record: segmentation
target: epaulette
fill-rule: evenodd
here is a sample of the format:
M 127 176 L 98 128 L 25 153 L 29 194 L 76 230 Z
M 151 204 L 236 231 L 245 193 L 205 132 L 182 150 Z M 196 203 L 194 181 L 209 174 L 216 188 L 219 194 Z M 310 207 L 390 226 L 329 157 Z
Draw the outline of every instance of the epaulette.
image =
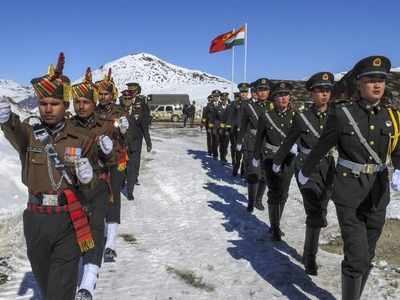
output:
M 349 99 L 345 98 L 341 98 L 343 99 L 337 99 L 333 102 L 330 104 L 333 104 L 335 106 L 349 106 L 353 104 L 353 101 Z

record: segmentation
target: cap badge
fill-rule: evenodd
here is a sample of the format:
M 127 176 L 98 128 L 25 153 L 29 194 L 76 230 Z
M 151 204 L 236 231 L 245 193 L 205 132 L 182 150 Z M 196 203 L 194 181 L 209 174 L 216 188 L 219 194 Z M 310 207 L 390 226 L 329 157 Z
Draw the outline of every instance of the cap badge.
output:
M 382 65 L 382 61 L 381 58 L 378 57 L 374 59 L 373 62 L 373 66 L 376 67 L 380 67 Z
M 388 121 L 385 122 L 386 127 L 392 127 L 392 122 L 388 120 Z
M 324 73 L 322 77 L 322 80 L 329 80 L 329 75 L 326 73 Z
M 281 83 L 280 86 L 280 88 L 285 88 L 285 83 Z

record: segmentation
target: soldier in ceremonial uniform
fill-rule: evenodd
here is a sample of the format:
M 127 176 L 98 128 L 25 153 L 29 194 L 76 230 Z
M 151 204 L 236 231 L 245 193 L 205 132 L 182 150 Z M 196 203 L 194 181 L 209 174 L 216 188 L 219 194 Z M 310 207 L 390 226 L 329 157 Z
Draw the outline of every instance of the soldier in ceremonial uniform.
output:
M 141 151 L 143 143 L 143 139 L 145 139 L 147 152 L 151 152 L 152 146 L 149 130 L 150 124 L 150 111 L 148 106 L 146 103 L 146 96 L 140 95 L 141 91 L 141 86 L 137 83 L 127 83 L 127 89 L 128 93 L 123 95 L 123 101 L 128 101 L 123 106 L 125 110 L 131 118 L 129 119 L 130 125 L 135 127 L 137 129 L 128 130 L 128 157 L 129 157 L 127 173 L 128 181 L 128 197 L 133 196 L 133 186 L 129 184 L 139 185 L 139 179 Z M 130 186 L 132 189 L 130 192 Z
M 334 83 L 334 77 L 332 73 L 326 72 L 319 72 L 310 77 L 306 84 L 307 91 L 310 91 L 314 105 L 308 109 L 299 110 L 294 116 L 292 126 L 283 143 L 274 157 L 272 170 L 278 173 L 290 153 L 290 150 L 297 142 L 299 153 L 296 160 L 295 171 L 297 175 L 300 170 L 305 159 L 311 151 L 318 141 L 326 122 L 328 105 Z M 306 273 L 312 275 L 317 275 L 317 269 L 316 256 L 318 249 L 319 236 L 321 228 L 327 226 L 326 216 L 334 172 L 335 163 L 332 154 L 328 153 L 329 154 L 322 158 L 318 165 L 314 170 L 308 183 L 303 186 L 299 184 L 300 191 L 303 198 L 303 202 L 306 214 L 306 229 L 303 256 L 303 261 Z
M 111 121 L 118 130 L 115 129 L 111 137 L 116 157 L 115 165 L 110 166 L 110 181 L 112 193 L 112 201 L 107 210 L 106 219 L 106 230 L 107 238 L 105 246 L 104 259 L 105 262 L 114 261 L 116 256 L 115 241 L 117 234 L 117 228 L 121 221 L 120 217 L 121 209 L 121 190 L 124 184 L 125 178 L 125 171 L 128 157 L 125 136 L 129 126 L 129 122 L 123 109 L 115 103 L 118 92 L 111 76 L 111 68 L 103 80 L 95 82 L 99 96 L 99 102 L 96 107 L 95 111 L 99 119 L 103 121 Z
M 390 190 L 387 158 L 390 157 L 395 171 L 392 178 L 392 186 L 395 191 L 400 191 L 400 153 L 398 141 L 399 125 L 399 112 L 387 104 L 384 98 L 386 78 L 391 66 L 389 59 L 383 56 L 372 56 L 363 59 L 356 64 L 353 70 L 356 81 L 356 90 L 351 91 L 354 97 L 333 103 L 329 110 L 326 125 L 320 139 L 307 158 L 298 176 L 298 181 L 302 184 L 306 184 L 313 173 L 315 168 L 332 147 L 336 146 L 338 151 L 338 161 L 334 178 L 332 198 L 335 204 L 338 219 L 344 244 L 344 259 L 342 263 L 342 300 L 355 300 L 360 298 L 372 266 L 371 262 L 375 255 L 376 244 L 381 234 L 385 221 L 386 209 L 390 199 Z
M 201 126 L 201 130 L 204 126 L 206 129 L 207 148 L 207 152 L 210 157 L 212 154 L 212 131 L 209 126 L 210 125 L 209 122 L 208 115 L 211 108 L 212 110 L 213 102 L 213 98 L 210 94 L 207 98 L 207 105 L 203 108 L 202 115 Z
M 27 247 L 27 253 L 35 279 L 38 284 L 43 299 L 50 300 L 70 300 L 74 298 L 77 282 L 79 261 L 81 254 L 93 248 L 94 244 L 87 218 L 83 205 L 88 205 L 80 195 L 82 191 L 89 189 L 95 180 L 92 167 L 87 157 L 91 150 L 92 138 L 86 135 L 86 131 L 73 126 L 65 117 L 65 112 L 68 107 L 70 98 L 70 80 L 62 73 L 64 64 L 64 56 L 61 52 L 56 68 L 50 67 L 47 75 L 31 80 L 37 98 L 40 117 L 33 117 L 21 123 L 19 116 L 11 112 L 9 102 L 4 99 L 0 100 L 0 123 L 5 136 L 20 155 L 22 166 L 22 182 L 27 186 L 29 195 L 28 206 L 23 215 L 24 231 Z
M 248 185 L 248 205 L 247 209 L 250 213 L 254 210 L 255 202 L 259 195 L 259 191 L 263 194 L 265 190 L 264 186 L 259 189 L 259 178 L 251 175 L 259 173 L 261 167 L 253 167 L 251 162 L 254 157 L 257 129 L 259 119 L 270 108 L 271 104 L 268 100 L 270 89 L 270 81 L 266 78 L 261 78 L 254 83 L 257 95 L 257 101 L 253 99 L 243 104 L 241 112 L 241 124 L 238 138 L 237 151 L 243 151 L 243 153 L 245 164 L 245 168 Z M 258 208 L 262 208 L 259 205 Z
M 271 94 L 271 98 L 274 102 L 273 107 L 260 116 L 258 123 L 254 155 L 254 159 L 252 163 L 254 168 L 261 166 L 258 191 L 256 201 L 256 208 L 263 210 L 262 200 L 265 190 L 268 184 L 268 208 L 271 227 L 272 241 L 280 241 L 282 233 L 280 229 L 280 221 L 288 195 L 289 186 L 294 172 L 294 158 L 297 153 L 296 143 L 291 150 L 291 154 L 287 156 L 282 164 L 282 171 L 279 175 L 274 173 L 272 169 L 273 162 L 273 158 L 279 149 L 287 135 L 292 124 L 292 120 L 294 113 L 290 108 L 290 94 L 292 87 L 289 83 L 281 82 L 277 82 L 273 87 Z
M 231 152 L 233 169 L 232 172 L 232 176 L 237 176 L 240 168 L 243 175 L 244 173 L 244 164 L 242 161 L 242 151 L 237 151 L 236 147 L 237 143 L 240 126 L 241 118 L 241 113 L 242 107 L 247 100 L 248 102 L 249 84 L 247 83 L 239 83 L 238 86 L 239 92 L 237 95 L 237 99 L 230 104 L 228 119 L 228 124 L 230 127 L 230 134 Z
M 220 101 L 216 108 L 217 118 L 217 125 L 219 146 L 220 161 L 223 163 L 227 163 L 226 156 L 227 156 L 229 141 L 229 128 L 226 127 L 228 119 L 229 95 L 228 93 L 221 93 Z
M 121 104 L 127 116 L 129 123 L 129 128 L 126 137 L 126 141 L 128 149 L 128 156 L 129 158 L 127 168 L 127 186 L 128 200 L 134 200 L 133 192 L 134 190 L 134 186 L 138 181 L 141 154 L 142 142 L 144 137 L 148 152 L 152 151 L 152 144 L 149 132 L 149 120 L 147 116 L 146 108 L 144 107 L 143 96 L 135 94 L 135 91 L 128 89 L 122 92 L 122 102 Z
M 219 144 L 218 134 L 217 121 L 218 123 L 217 114 L 217 107 L 220 94 L 220 90 L 214 90 L 209 97 L 209 103 L 203 112 L 203 120 L 205 120 L 204 124 L 208 125 L 207 126 L 207 142 L 210 146 L 209 151 L 209 155 L 212 155 L 214 159 L 218 159 L 218 142 Z
M 91 300 L 93 297 L 98 274 L 102 262 L 104 250 L 104 236 L 105 218 L 107 210 L 107 206 L 110 201 L 111 191 L 108 186 L 109 178 L 109 167 L 115 164 L 115 156 L 113 152 L 113 143 L 110 137 L 118 129 L 113 126 L 113 122 L 109 120 L 101 120 L 94 113 L 98 97 L 97 87 L 93 84 L 90 68 L 88 68 L 83 82 L 72 86 L 72 92 L 74 108 L 76 114 L 70 121 L 77 127 L 88 130 L 88 135 L 94 136 L 96 141 L 93 145 L 93 149 L 89 158 L 92 164 L 94 172 L 98 178 L 93 187 L 85 192 L 85 196 L 93 205 L 89 220 L 95 245 L 95 247 L 83 255 L 83 274 L 80 286 L 75 300 Z

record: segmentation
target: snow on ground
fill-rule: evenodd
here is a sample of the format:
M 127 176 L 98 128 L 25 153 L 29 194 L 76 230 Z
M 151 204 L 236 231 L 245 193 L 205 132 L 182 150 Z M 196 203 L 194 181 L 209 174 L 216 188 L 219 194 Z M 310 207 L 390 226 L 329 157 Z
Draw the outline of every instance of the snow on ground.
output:
M 111 300 L 116 299 L 186 299 L 333 299 L 340 298 L 340 257 L 320 250 L 318 259 L 321 265 L 319 277 L 311 277 L 306 275 L 300 262 L 304 238 L 305 218 L 300 195 L 294 181 L 291 187 L 289 200 L 283 216 L 282 230 L 286 233 L 285 241 L 273 244 L 266 233 L 269 227 L 267 212 L 258 211 L 252 215 L 246 213 L 246 187 L 241 179 L 233 179 L 230 175 L 231 169 L 208 157 L 204 150 L 205 134 L 196 129 L 176 129 L 159 128 L 152 130 L 154 152 L 144 154 L 140 180 L 142 184 L 136 187 L 134 202 L 122 201 L 122 223 L 118 233 L 128 235 L 129 239 L 117 238 L 118 262 L 104 264 L 98 281 L 95 299 Z M 25 254 L 20 217 L 13 217 L 2 221 L 0 228 L 0 256 L 9 256 L 10 269 L 10 281 L 0 287 L 0 299 L 38 299 L 37 291 Z M 365 299 L 396 299 L 386 291 L 391 279 L 381 270 L 375 268 L 365 291 Z M 169 270 L 189 270 L 200 278 L 204 288 L 196 288 L 182 281 Z M 337 227 L 333 208 L 331 204 L 329 218 L 330 226 L 324 230 L 324 236 L 335 231 Z M 14 159 L 11 154 L 2 158 L 13 166 Z M 10 167 L 9 179 L 10 185 L 16 174 Z M 6 189 L 5 196 L 12 190 Z M 0 151 L 8 153 L 3 147 Z

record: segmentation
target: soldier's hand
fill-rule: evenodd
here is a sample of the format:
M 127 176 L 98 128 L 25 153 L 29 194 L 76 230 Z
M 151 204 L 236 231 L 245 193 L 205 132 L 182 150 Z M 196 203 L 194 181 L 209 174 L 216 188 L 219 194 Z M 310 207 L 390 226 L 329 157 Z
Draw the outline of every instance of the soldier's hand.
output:
M 89 158 L 80 158 L 75 162 L 75 166 L 76 174 L 80 182 L 84 184 L 88 184 L 93 178 L 93 169 L 88 159 Z
M 301 185 L 305 185 L 308 182 L 309 178 L 310 177 L 305 177 L 300 169 L 298 176 L 298 180 Z
M 147 152 L 151 152 L 152 149 L 152 145 L 147 145 Z
M 113 142 L 109 137 L 105 135 L 101 135 L 98 140 L 99 145 L 103 153 L 107 155 L 111 153 L 113 148 Z
M 297 144 L 293 144 L 293 145 L 290 150 L 290 153 L 294 154 L 296 156 L 298 153 L 298 149 Z
M 278 173 L 281 171 L 281 165 L 279 165 L 273 164 L 272 167 L 272 171 L 277 174 Z
M 121 117 L 119 120 L 119 127 L 122 134 L 125 134 L 127 131 L 129 127 L 129 122 L 127 118 L 125 117 Z
M 11 106 L 9 102 L 6 97 L 1 97 L 0 100 L 0 124 L 4 124 L 5 123 L 9 120 L 11 112 Z
M 393 174 L 391 184 L 391 186 L 394 191 L 400 191 L 400 170 L 398 170 L 396 169 Z
M 237 144 L 236 146 L 236 150 L 240 152 L 242 149 L 242 144 Z
M 252 160 L 252 165 L 254 168 L 258 168 L 260 164 L 260 160 L 258 160 L 254 158 Z

